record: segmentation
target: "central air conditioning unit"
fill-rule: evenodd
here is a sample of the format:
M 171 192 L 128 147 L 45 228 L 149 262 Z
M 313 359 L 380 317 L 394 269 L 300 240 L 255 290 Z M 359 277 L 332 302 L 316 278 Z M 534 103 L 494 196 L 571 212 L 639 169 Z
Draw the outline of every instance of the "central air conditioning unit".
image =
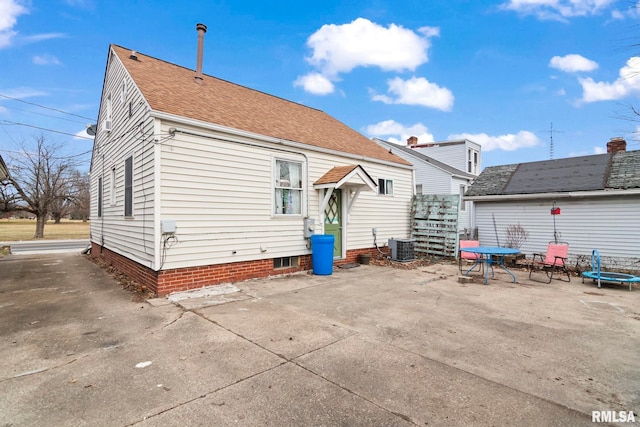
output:
M 405 262 L 409 261 L 413 261 L 415 259 L 414 252 L 416 239 L 389 239 L 388 244 L 391 251 L 391 259 L 395 261 Z

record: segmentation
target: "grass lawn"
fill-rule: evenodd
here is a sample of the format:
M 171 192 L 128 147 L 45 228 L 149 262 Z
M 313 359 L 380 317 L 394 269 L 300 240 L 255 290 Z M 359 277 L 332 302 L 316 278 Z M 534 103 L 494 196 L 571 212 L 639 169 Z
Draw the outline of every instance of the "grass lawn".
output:
M 52 221 L 48 221 L 44 229 L 44 240 L 75 239 L 89 239 L 89 222 L 85 222 L 72 220 L 62 220 L 61 224 L 56 224 Z M 36 220 L 18 220 L 0 219 L 0 241 L 11 241 L 32 240 L 35 233 L 36 224 Z

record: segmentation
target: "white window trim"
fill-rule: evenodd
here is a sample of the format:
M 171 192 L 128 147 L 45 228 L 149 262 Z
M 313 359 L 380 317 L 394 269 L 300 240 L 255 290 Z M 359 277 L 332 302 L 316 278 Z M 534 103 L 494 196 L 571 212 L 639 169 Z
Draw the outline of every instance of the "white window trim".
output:
M 98 183 L 97 206 L 97 217 L 101 219 L 104 215 L 104 181 L 103 176 L 99 176 L 98 179 Z
M 460 207 L 460 211 L 466 211 L 466 202 L 463 198 L 467 188 L 465 184 L 460 184 L 459 187 Z
M 110 206 L 115 206 L 116 204 L 116 167 L 112 166 L 111 170 L 110 179 Z
M 123 105 L 126 103 L 128 91 L 127 85 L 127 81 L 124 77 L 121 84 L 120 100 Z
M 306 161 L 296 157 L 283 155 L 279 155 L 275 156 L 272 156 L 272 176 L 270 184 L 271 190 L 271 217 L 285 219 L 302 217 L 306 215 L 306 207 L 305 200 L 307 188 L 306 165 Z M 276 205 L 275 201 L 276 189 L 276 181 L 278 177 L 277 161 L 283 161 L 292 163 L 296 163 L 300 165 L 301 182 L 300 195 L 300 214 L 288 214 L 276 213 Z
M 135 214 L 135 207 L 134 209 L 135 201 L 135 196 L 134 192 L 135 184 L 135 158 L 132 153 L 124 158 L 123 165 L 123 184 L 124 188 L 123 203 L 123 214 L 124 218 L 134 218 Z M 131 157 L 131 214 L 129 215 L 126 214 L 127 199 L 126 186 L 126 161 Z
M 378 185 L 378 196 L 382 196 L 391 197 L 395 194 L 393 192 L 394 188 L 394 180 L 392 179 L 387 178 L 383 178 L 379 177 L 377 181 Z M 379 192 L 381 188 L 380 184 L 380 180 L 384 180 L 384 193 Z M 391 193 L 388 192 L 388 185 L 389 181 L 391 184 Z

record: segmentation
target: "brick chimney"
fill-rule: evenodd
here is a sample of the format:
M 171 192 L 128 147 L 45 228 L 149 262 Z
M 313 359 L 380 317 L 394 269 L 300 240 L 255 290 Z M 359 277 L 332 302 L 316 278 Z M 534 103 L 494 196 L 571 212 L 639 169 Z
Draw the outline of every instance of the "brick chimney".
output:
M 622 152 L 626 151 L 626 146 L 627 144 L 624 138 L 620 137 L 614 137 L 616 138 L 611 138 L 609 142 L 608 141 L 606 145 L 607 147 L 607 153 L 611 153 Z
M 407 145 L 410 146 L 414 146 L 418 144 L 418 139 L 416 136 L 412 136 L 407 139 Z
M 201 23 L 196 24 L 196 29 L 198 33 L 197 61 L 196 72 L 195 76 L 196 82 L 200 82 L 203 78 L 202 71 L 203 49 L 204 41 L 204 35 L 207 30 L 207 26 Z

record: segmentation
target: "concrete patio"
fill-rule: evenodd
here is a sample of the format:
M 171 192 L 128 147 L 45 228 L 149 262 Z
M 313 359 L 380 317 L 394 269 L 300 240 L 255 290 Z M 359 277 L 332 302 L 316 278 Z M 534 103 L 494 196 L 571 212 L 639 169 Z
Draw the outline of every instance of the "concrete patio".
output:
M 457 266 L 443 262 L 411 270 L 370 265 L 336 270 L 329 277 L 304 274 L 238 283 L 220 288 L 218 294 L 201 293 L 193 298 L 160 298 L 138 303 L 105 271 L 78 254 L 6 256 L 0 260 L 0 328 L 3 344 L 0 348 L 0 425 L 22 426 L 77 425 L 343 425 L 347 426 L 450 425 L 592 425 L 592 411 L 632 411 L 640 415 L 640 292 L 617 284 L 600 289 L 575 277 L 570 283 L 554 281 L 550 285 L 529 281 L 526 272 L 515 271 L 519 284 L 498 269 L 487 287 L 481 281 L 459 284 Z

